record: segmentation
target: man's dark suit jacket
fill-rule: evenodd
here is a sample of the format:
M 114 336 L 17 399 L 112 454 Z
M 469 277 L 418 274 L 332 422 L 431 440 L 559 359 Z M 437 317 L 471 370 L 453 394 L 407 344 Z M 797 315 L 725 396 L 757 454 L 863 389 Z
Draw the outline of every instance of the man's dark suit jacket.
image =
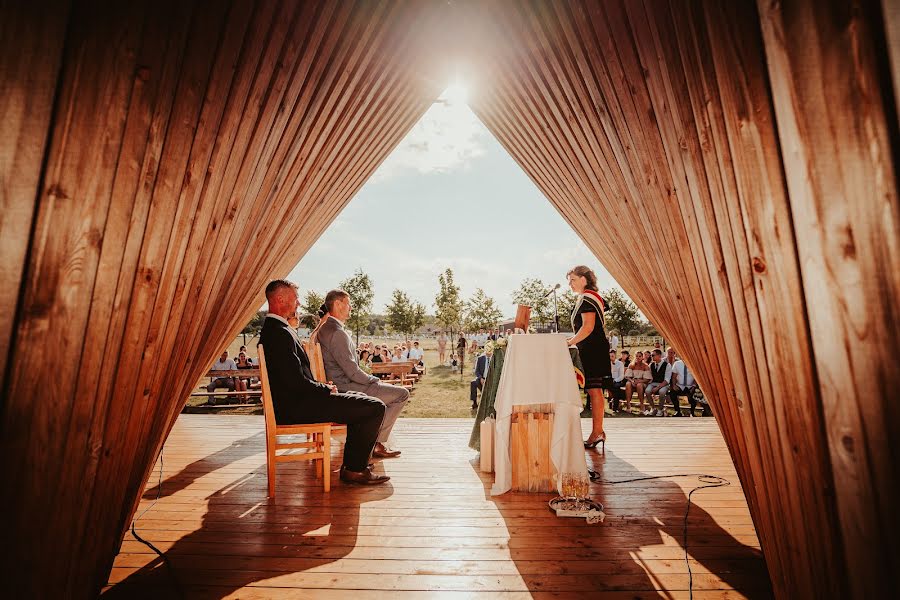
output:
M 475 374 L 475 379 L 482 379 L 486 378 L 486 374 L 489 360 L 486 354 L 481 354 L 483 355 L 478 356 L 476 361 Z
M 312 403 L 327 402 L 331 396 L 330 387 L 316 381 L 312 373 L 309 358 L 286 324 L 277 319 L 267 317 L 261 330 L 259 343 L 264 347 L 269 382 L 276 421 L 282 424 L 302 422 L 304 408 Z

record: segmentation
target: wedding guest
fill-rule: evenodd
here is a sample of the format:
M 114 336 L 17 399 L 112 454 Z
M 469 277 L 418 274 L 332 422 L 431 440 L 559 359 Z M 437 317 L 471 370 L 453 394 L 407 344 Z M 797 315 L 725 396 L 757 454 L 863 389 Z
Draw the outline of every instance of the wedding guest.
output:
M 622 350 L 620 356 L 620 360 L 622 361 L 623 365 L 626 369 L 629 367 L 631 362 L 630 353 L 628 350 Z
M 442 366 L 446 364 L 447 355 L 446 352 L 447 348 L 448 338 L 444 331 L 441 331 L 437 339 L 439 364 Z
M 664 405 L 665 397 L 665 392 L 671 372 L 670 367 L 666 362 L 662 361 L 662 351 L 657 348 L 652 351 L 652 360 L 650 364 L 651 380 L 645 391 L 648 400 L 650 404 L 650 410 L 643 414 L 647 416 L 654 415 L 653 408 L 653 395 L 659 395 L 659 407 L 655 414 L 655 416 L 665 416 L 665 409 Z
M 235 391 L 235 382 L 233 377 L 218 377 L 212 378 L 206 388 L 208 392 L 212 392 L 218 388 L 226 388 L 230 391 Z M 228 351 L 226 350 L 221 354 L 219 358 L 212 366 L 210 370 L 215 371 L 237 370 L 237 366 L 234 360 L 228 358 Z
M 241 350 L 236 361 L 236 366 L 238 370 L 245 369 L 253 369 L 255 366 L 247 355 L 245 350 Z M 242 378 L 235 378 L 236 391 L 246 391 L 252 382 L 251 378 Z M 240 396 L 245 401 L 247 400 L 247 396 Z M 246 348 L 243 345 L 242 348 Z
M 626 370 L 625 403 L 626 409 L 630 411 L 632 395 L 636 391 L 640 403 L 639 408 L 639 414 L 646 414 L 645 395 L 645 391 L 646 387 L 652 379 L 649 367 L 644 361 L 644 353 L 639 351 L 635 354 L 635 361 Z
M 467 347 L 467 343 L 465 335 L 461 331 L 456 347 L 456 354 L 458 358 L 458 365 L 461 371 L 462 367 L 463 369 L 465 355 Z
M 671 400 L 669 393 L 671 389 L 671 385 L 670 381 L 674 365 L 677 360 L 675 351 L 672 347 L 668 347 L 666 351 L 666 356 L 664 360 L 667 366 L 668 372 L 666 378 L 666 385 L 659 390 L 660 409 L 662 410 L 662 416 L 665 416 L 665 410 L 664 403 L 666 399 Z M 682 416 L 677 405 L 675 405 L 675 412 L 672 416 L 678 417 Z M 678 401 L 674 400 L 673 405 Z
M 477 409 L 477 398 L 478 392 L 482 391 L 486 377 L 490 359 L 492 353 L 491 348 L 486 348 L 485 352 L 479 355 L 476 360 L 474 373 L 475 377 L 470 383 L 470 398 L 473 410 Z
M 623 363 L 616 358 L 616 351 L 611 349 L 609 355 L 611 366 L 612 386 L 608 389 L 610 405 L 613 412 L 619 412 L 620 406 L 620 400 L 625 400 L 625 368 Z
M 679 358 L 672 366 L 669 394 L 668 395 L 676 411 L 676 416 L 681 416 L 680 409 L 680 402 L 679 397 L 687 397 L 690 407 L 690 416 L 694 418 L 697 401 L 694 397 L 694 393 L 698 390 L 698 385 L 691 371 L 683 360 Z M 706 412 L 706 408 L 704 405 L 704 415 Z
M 567 340 L 569 346 L 577 345 L 582 364 L 585 380 L 585 389 L 594 408 L 592 412 L 592 432 L 584 444 L 585 448 L 594 448 L 601 442 L 605 450 L 606 435 L 603 426 L 604 410 L 603 389 L 610 386 L 611 378 L 611 365 L 608 359 L 609 347 L 606 337 L 604 316 L 605 304 L 598 291 L 596 277 L 593 271 L 585 266 L 576 266 L 566 273 L 570 289 L 578 295 L 571 316 L 571 324 L 574 335 Z
M 403 350 L 401 346 L 395 345 L 393 350 L 393 354 L 391 358 L 392 363 L 404 362 L 406 360 L 403 355 Z
M 360 350 L 358 363 L 361 368 L 369 368 L 371 363 L 370 351 L 367 349 Z

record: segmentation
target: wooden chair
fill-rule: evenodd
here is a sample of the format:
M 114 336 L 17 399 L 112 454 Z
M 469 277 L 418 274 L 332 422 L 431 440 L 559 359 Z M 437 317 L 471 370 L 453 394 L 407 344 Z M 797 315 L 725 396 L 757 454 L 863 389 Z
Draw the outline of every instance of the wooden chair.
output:
M 332 423 L 324 423 L 285 425 L 278 425 L 275 421 L 274 411 L 263 346 L 259 345 L 258 350 L 266 435 L 268 498 L 275 498 L 276 466 L 279 462 L 310 460 L 316 461 L 317 477 L 323 477 L 324 492 L 330 492 L 330 477 L 331 433 Z M 306 434 L 307 442 L 278 443 L 278 436 L 292 435 Z M 297 448 L 304 448 L 308 451 L 304 453 L 277 454 L 277 450 L 288 450 Z
M 324 366 L 323 357 L 320 344 L 316 340 L 316 336 L 318 332 L 318 326 L 312 333 L 309 341 L 304 340 L 301 344 L 309 357 L 314 378 L 318 382 L 323 383 L 327 382 Z M 337 423 L 332 423 L 332 434 L 346 434 L 346 425 Z

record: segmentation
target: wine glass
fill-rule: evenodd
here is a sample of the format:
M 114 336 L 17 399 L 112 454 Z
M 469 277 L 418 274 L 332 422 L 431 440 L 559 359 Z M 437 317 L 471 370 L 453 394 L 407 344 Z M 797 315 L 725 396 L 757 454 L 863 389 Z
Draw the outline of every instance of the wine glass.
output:
M 586 501 L 589 496 L 589 480 L 586 473 L 578 473 L 572 475 L 572 485 L 575 502 L 576 510 L 583 510 L 586 506 Z

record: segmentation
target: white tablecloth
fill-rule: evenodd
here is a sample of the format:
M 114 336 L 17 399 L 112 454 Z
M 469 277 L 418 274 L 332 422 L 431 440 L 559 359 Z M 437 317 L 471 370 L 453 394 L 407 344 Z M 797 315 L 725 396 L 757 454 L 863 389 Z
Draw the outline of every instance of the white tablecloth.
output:
M 580 427 L 581 398 L 564 334 L 517 334 L 510 337 L 495 403 L 497 417 L 494 448 L 495 478 L 490 494 L 499 495 L 511 489 L 511 464 L 509 444 L 512 405 L 552 403 L 555 415 L 551 435 L 550 459 L 558 473 L 581 473 L 588 476 Z M 557 480 L 557 488 L 561 494 L 561 482 Z

